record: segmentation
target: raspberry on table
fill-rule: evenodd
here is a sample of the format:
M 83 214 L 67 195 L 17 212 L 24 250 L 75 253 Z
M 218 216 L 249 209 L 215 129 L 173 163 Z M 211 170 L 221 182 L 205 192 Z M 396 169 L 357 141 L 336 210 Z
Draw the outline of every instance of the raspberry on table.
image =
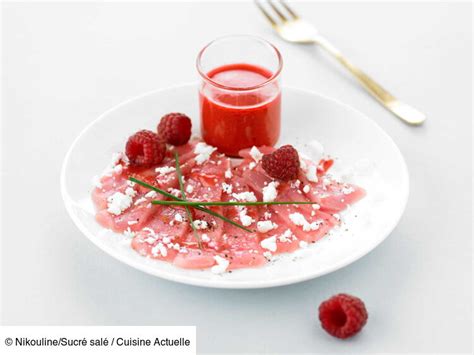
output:
M 140 130 L 129 138 L 126 144 L 125 153 L 129 160 L 131 166 L 136 166 L 145 167 L 161 163 L 165 156 L 166 150 L 166 145 L 156 133 L 148 130 Z
M 157 128 L 158 134 L 168 143 L 174 145 L 181 145 L 185 144 L 189 141 L 191 134 L 191 130 L 192 124 L 190 118 L 184 114 L 180 113 L 169 113 L 161 118 L 160 122 Z
M 354 296 L 340 293 L 321 303 L 319 307 L 319 318 L 322 326 L 330 335 L 343 339 L 348 338 L 359 332 L 366 323 L 368 318 L 368 313 L 362 300 Z
M 300 162 L 298 152 L 293 146 L 289 145 L 285 145 L 270 154 L 265 154 L 262 158 L 262 166 L 265 171 L 272 177 L 284 181 L 288 181 L 297 178 L 300 166 Z

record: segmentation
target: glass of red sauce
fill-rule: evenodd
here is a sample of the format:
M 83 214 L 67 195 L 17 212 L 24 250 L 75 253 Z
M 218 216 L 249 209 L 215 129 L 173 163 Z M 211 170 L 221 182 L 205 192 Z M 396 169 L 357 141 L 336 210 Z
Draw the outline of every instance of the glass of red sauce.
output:
M 208 144 L 217 147 L 219 151 L 231 156 L 237 156 L 239 150 L 255 146 L 272 146 L 277 142 L 280 132 L 281 99 L 280 76 L 282 68 L 282 58 L 280 52 L 270 43 L 260 38 L 246 35 L 234 35 L 220 38 L 210 43 L 201 50 L 197 59 L 197 69 L 202 78 L 199 90 L 201 129 L 203 138 Z

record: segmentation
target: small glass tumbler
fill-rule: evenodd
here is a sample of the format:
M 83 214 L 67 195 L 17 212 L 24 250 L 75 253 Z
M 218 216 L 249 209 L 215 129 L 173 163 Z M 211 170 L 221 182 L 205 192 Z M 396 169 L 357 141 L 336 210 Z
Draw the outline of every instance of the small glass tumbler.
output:
M 203 139 L 209 144 L 217 147 L 219 151 L 231 156 L 237 156 L 240 149 L 256 146 L 273 146 L 280 136 L 281 104 L 280 74 L 282 69 L 282 56 L 275 46 L 260 38 L 246 35 L 233 35 L 217 39 L 210 43 L 201 50 L 197 59 L 197 69 L 202 79 L 199 88 L 199 93 L 201 128 Z

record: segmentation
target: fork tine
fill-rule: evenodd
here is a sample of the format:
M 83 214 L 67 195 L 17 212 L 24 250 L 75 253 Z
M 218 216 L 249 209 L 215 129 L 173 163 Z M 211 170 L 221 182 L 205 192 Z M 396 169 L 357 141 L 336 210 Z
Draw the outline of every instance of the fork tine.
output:
M 283 0 L 279 0 L 280 3 L 286 10 L 294 19 L 298 19 L 299 17 Z
M 287 19 L 285 15 L 275 6 L 271 0 L 269 0 L 268 3 L 271 7 L 276 13 L 280 19 L 284 22 L 287 22 Z
M 274 27 L 278 26 L 277 25 L 276 21 L 271 17 L 269 13 L 265 10 L 258 0 L 255 0 L 255 3 L 259 9 L 266 18 L 271 24 Z

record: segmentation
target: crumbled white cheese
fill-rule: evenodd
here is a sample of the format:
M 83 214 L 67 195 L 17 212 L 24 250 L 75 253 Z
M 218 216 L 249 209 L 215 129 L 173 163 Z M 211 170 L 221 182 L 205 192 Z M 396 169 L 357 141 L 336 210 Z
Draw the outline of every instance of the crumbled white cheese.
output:
M 270 212 L 266 211 L 264 214 L 264 217 L 266 220 L 271 219 L 272 215 Z
M 127 209 L 132 205 L 133 197 L 136 192 L 132 188 L 133 194 L 127 193 L 129 188 L 128 187 L 125 193 L 120 192 L 116 192 L 112 195 L 107 198 L 108 203 L 107 206 L 108 206 L 107 211 L 115 215 L 119 215 Z
M 113 167 L 113 169 L 114 173 L 118 175 L 122 173 L 123 169 L 123 166 L 121 164 L 117 164 L 117 165 Z
M 342 190 L 342 192 L 344 195 L 348 195 L 354 192 L 356 190 L 351 186 L 344 186 Z
M 193 224 L 196 229 L 207 229 L 208 227 L 208 223 L 206 221 L 200 220 L 195 220 L 194 219 Z
M 223 258 L 220 256 L 217 255 L 213 257 L 217 264 L 211 267 L 211 272 L 215 274 L 220 274 L 224 273 L 229 265 L 229 261 L 227 259 Z
M 123 233 L 123 235 L 127 237 L 132 238 L 134 237 L 136 233 L 132 231 L 131 230 L 129 226 Z
M 132 221 L 128 221 L 127 223 L 129 226 L 132 225 L 138 224 L 138 221 L 136 220 L 130 220 Z
M 316 222 L 309 223 L 304 216 L 300 213 L 296 212 L 289 215 L 290 220 L 296 225 L 298 226 L 302 226 L 303 230 L 304 231 L 317 230 L 319 227 L 320 223 Z
M 250 155 L 254 160 L 257 163 L 262 159 L 263 155 L 257 147 L 253 146 L 250 151 Z
M 174 215 L 174 220 L 178 222 L 182 222 L 183 220 L 183 216 L 181 214 L 177 213 Z
M 162 238 L 162 242 L 165 244 L 169 244 L 171 241 L 170 237 L 165 236 L 165 237 Z
M 275 200 L 278 194 L 277 188 L 278 184 L 278 182 L 272 181 L 267 186 L 263 187 L 262 191 L 263 195 L 263 201 L 266 202 L 271 202 Z
M 340 221 L 341 219 L 340 215 L 338 213 L 334 213 L 333 216 L 336 220 Z
M 312 208 L 316 210 L 319 210 L 320 209 L 320 205 L 318 204 L 312 204 Z
M 255 162 L 251 162 L 249 165 L 249 170 L 253 170 L 256 166 L 256 163 Z
M 168 253 L 168 252 L 165 246 L 160 242 L 154 246 L 151 250 L 153 256 L 157 256 L 160 254 L 162 255 L 160 256 L 166 257 Z
M 233 187 L 231 184 L 228 184 L 224 182 L 222 184 L 222 190 L 226 193 L 230 195 L 232 193 Z
M 253 192 L 242 192 L 240 193 L 233 193 L 232 196 L 238 200 L 240 201 L 255 202 L 257 201 L 257 199 Z
M 174 167 L 169 166 L 165 166 L 163 167 L 159 167 L 155 168 L 155 172 L 159 174 L 159 175 L 163 175 L 176 171 L 176 168 Z
M 257 228 L 258 232 L 263 233 L 265 233 L 269 231 L 278 227 L 279 226 L 275 224 L 271 221 L 267 220 L 263 221 L 261 221 L 257 222 Z
M 290 220 L 296 225 L 298 226 L 302 226 L 308 223 L 306 219 L 301 213 L 296 212 L 289 215 Z
M 177 197 L 181 197 L 182 196 L 181 191 L 175 188 L 168 188 L 168 192 Z
M 144 195 L 144 197 L 149 198 L 155 198 L 157 195 L 158 194 L 154 191 L 152 190 L 148 192 Z
M 198 165 L 202 164 L 209 159 L 211 155 L 217 148 L 213 147 L 202 142 L 198 142 L 200 143 L 197 143 L 194 149 L 194 152 L 196 155 L 195 159 Z
M 310 190 L 310 186 L 309 185 L 305 185 L 303 189 L 304 194 L 305 193 L 308 193 Z
M 208 243 L 206 242 L 210 242 L 210 240 L 211 240 L 207 234 L 202 234 L 201 239 L 202 241 Z
M 186 188 L 186 192 L 190 194 L 194 191 L 194 187 L 193 186 L 188 184 Z
M 276 237 L 277 236 L 273 236 L 262 240 L 260 243 L 261 247 L 268 250 L 272 252 L 274 252 L 277 250 Z
M 242 224 L 242 225 L 246 227 L 251 225 L 254 221 L 255 220 L 251 217 L 247 215 L 247 210 L 248 209 L 244 208 L 239 212 L 239 217 Z
M 227 169 L 225 172 L 225 178 L 229 179 L 232 178 L 233 175 L 230 169 Z
M 143 197 L 142 197 L 138 199 L 137 199 L 134 204 L 135 205 L 139 205 L 141 203 L 149 201 L 145 198 Z
M 317 183 L 318 182 L 317 171 L 316 166 L 312 165 L 307 168 L 306 176 L 309 181 Z
M 287 229 L 284 233 L 279 236 L 279 241 L 282 242 L 290 242 L 293 236 L 293 235 L 290 229 Z
M 305 241 L 301 240 L 299 243 L 299 247 L 302 248 L 306 248 L 308 247 L 308 243 Z
M 125 191 L 125 194 L 132 197 L 135 197 L 137 193 L 138 192 L 131 187 L 127 187 Z

